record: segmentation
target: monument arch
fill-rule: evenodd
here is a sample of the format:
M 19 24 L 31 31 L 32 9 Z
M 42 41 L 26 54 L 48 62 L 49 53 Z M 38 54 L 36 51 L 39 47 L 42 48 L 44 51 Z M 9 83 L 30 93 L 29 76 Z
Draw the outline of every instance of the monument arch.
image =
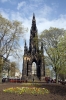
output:
M 43 50 L 43 46 L 41 43 L 41 49 L 39 49 L 38 40 L 38 35 L 37 31 L 36 22 L 35 16 L 33 13 L 32 24 L 30 31 L 29 47 L 28 49 L 26 42 L 25 40 L 24 50 L 23 61 L 22 78 L 24 80 L 32 80 L 33 76 L 32 72 L 33 71 L 33 72 L 35 75 L 36 76 L 34 76 L 36 80 L 38 80 L 43 79 L 41 78 L 45 76 L 45 70 L 44 55 Z M 34 67 L 32 67 L 33 61 L 36 65 L 36 69 L 34 69 L 35 70 L 34 72 L 33 69 L 32 68 Z M 36 43 L 35 38 L 37 38 L 37 42 Z M 41 51 L 41 55 L 40 53 Z

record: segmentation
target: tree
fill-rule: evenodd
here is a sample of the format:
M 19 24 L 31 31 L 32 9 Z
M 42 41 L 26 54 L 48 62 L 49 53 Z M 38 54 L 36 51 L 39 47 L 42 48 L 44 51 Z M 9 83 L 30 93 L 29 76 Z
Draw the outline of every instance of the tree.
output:
M 59 38 L 63 36 L 65 32 L 65 30 L 64 29 L 52 28 L 48 29 L 50 30 L 45 30 L 41 33 L 40 38 L 40 39 L 43 43 L 44 48 L 51 62 L 51 64 L 56 74 L 56 82 L 58 82 L 58 75 L 60 70 L 61 70 L 59 66 L 58 67 L 59 63 L 58 63 L 60 58 L 58 48 Z
M 11 21 L 5 18 L 1 15 L 0 16 L 0 57 L 1 55 L 4 59 L 5 58 L 3 62 L 3 64 L 9 60 L 7 59 L 11 56 L 16 57 L 20 57 L 20 55 L 21 55 L 22 58 L 22 55 L 20 54 L 18 53 L 23 51 L 21 49 L 19 43 L 19 40 L 23 37 L 23 33 L 27 30 L 23 27 L 22 23 L 16 20 L 15 21 Z M 0 63 L 0 68 L 2 72 L 2 68 L 1 67 L 3 67 Z
M 8 77 L 9 79 L 9 75 L 11 64 L 12 63 L 8 60 L 4 62 L 3 60 L 2 70 L 3 72 L 3 70 L 8 72 Z
M 1 16 L 0 14 L 0 55 L 5 56 L 6 55 L 5 59 L 8 59 L 9 56 L 19 56 L 19 50 L 22 50 L 20 48 L 19 41 L 22 36 L 23 38 L 23 34 L 26 30 L 23 26 L 21 22 L 17 21 L 11 21 L 7 19 L 3 18 L 2 14 Z
M 58 48 L 60 55 L 59 53 L 60 57 L 60 62 L 59 60 L 61 68 L 60 72 L 60 76 L 62 79 L 63 81 L 65 79 L 66 75 L 66 32 L 62 38 L 61 36 L 59 43 L 58 44 Z
M 19 63 L 18 63 L 14 61 L 15 62 L 11 62 L 10 72 L 10 76 L 13 77 L 15 77 L 16 72 L 19 72 Z
M 0 73 L 1 73 L 3 62 L 3 58 L 0 54 Z
M 51 77 L 51 71 L 49 67 L 47 67 L 45 68 L 46 76 L 47 77 Z
M 11 72 L 11 77 L 15 77 L 15 72 L 16 66 L 16 62 L 11 62 L 11 70 L 10 68 Z
M 0 83 L 2 83 L 2 68 L 3 62 L 3 58 L 0 54 Z

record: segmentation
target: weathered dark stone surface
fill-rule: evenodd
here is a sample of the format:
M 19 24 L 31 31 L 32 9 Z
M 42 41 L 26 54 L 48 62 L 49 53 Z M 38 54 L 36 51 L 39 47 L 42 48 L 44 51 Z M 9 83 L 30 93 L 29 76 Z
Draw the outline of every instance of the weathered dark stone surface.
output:
M 36 24 L 35 15 L 33 14 L 32 24 L 30 32 L 29 47 L 28 49 L 27 45 L 25 40 L 24 50 L 23 63 L 22 78 L 24 80 L 32 80 L 33 78 L 33 76 L 36 80 L 40 79 L 38 80 L 43 79 L 41 78 L 45 76 L 45 70 L 44 55 L 43 49 L 43 45 L 41 42 L 41 47 L 39 50 L 38 40 L 38 36 Z M 32 63 L 35 62 L 36 64 L 36 74 L 34 77 L 32 74 Z

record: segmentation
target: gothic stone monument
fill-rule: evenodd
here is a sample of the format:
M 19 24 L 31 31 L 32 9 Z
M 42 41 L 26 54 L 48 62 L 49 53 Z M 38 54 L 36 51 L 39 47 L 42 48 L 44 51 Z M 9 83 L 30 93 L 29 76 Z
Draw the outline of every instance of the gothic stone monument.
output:
M 41 42 L 41 47 L 39 50 L 38 43 L 38 37 L 36 23 L 35 16 L 33 13 L 32 26 L 30 32 L 29 48 L 29 50 L 26 44 L 26 40 L 25 43 L 24 48 L 23 63 L 22 78 L 24 80 L 34 80 L 32 79 L 37 80 L 41 80 L 43 76 L 44 78 L 45 74 L 45 70 L 44 55 L 43 49 L 43 45 Z M 34 62 L 34 66 L 33 64 Z

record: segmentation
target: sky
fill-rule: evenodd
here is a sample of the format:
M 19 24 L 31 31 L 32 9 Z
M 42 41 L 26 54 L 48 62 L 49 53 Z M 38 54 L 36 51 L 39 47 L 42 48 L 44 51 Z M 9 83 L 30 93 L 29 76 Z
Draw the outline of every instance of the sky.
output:
M 21 21 L 25 28 L 28 28 L 28 32 L 26 32 L 25 37 L 25 38 L 27 42 L 27 44 L 29 44 L 30 32 L 30 30 L 32 22 L 33 12 L 35 15 L 36 21 L 36 25 L 38 30 L 38 34 L 40 34 L 43 30 L 48 29 L 51 27 L 63 28 L 66 29 L 66 0 L 0 0 L 0 14 L 4 15 L 2 16 L 10 20 L 16 20 Z M 20 44 L 23 50 L 24 46 L 23 48 L 24 44 L 23 41 L 20 41 Z M 22 61 L 20 64 L 20 70 L 22 70 Z

